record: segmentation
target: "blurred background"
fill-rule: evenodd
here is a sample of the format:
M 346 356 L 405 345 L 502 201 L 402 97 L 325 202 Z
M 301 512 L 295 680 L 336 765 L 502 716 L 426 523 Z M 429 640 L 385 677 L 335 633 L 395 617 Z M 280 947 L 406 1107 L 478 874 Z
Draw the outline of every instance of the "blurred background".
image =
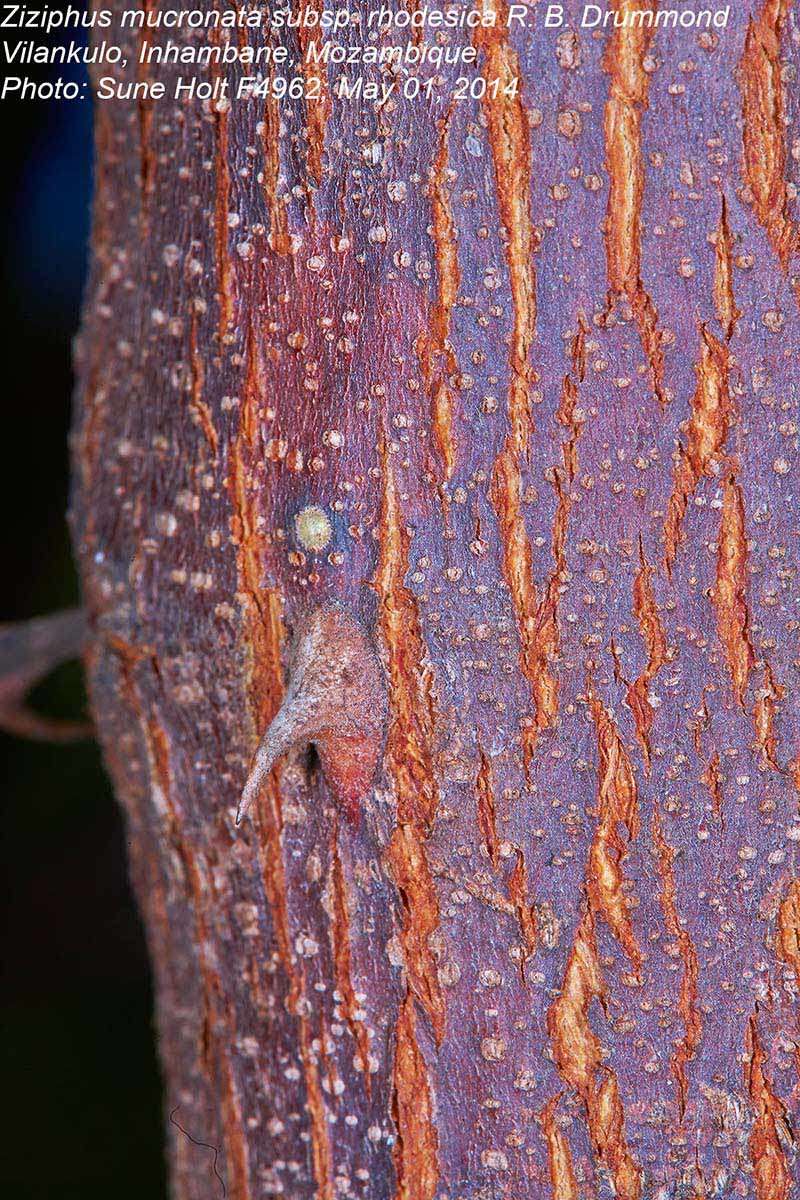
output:
M 0 774 L 4 806 L 2 849 L 2 1045 L 4 1094 L 11 1100 L 4 1125 L 3 1193 L 15 1200 L 130 1197 L 158 1200 L 167 1195 L 162 1164 L 161 1094 L 152 1028 L 149 970 L 141 926 L 127 883 L 125 831 L 95 744 L 91 740 L 64 746 L 15 740 L 0 731 Z M 80 601 L 65 519 L 68 495 L 67 437 L 72 393 L 71 342 L 78 324 L 88 240 L 92 163 L 91 102 L 1 102 L 5 154 L 2 192 L 2 322 L 5 343 L 4 460 L 0 469 L 2 525 L 0 620 L 9 621 L 45 613 Z M 51 674 L 31 696 L 35 707 L 53 716 L 79 717 L 86 708 L 80 664 L 71 663 Z M 31 69 L 32 77 L 47 78 L 47 69 Z

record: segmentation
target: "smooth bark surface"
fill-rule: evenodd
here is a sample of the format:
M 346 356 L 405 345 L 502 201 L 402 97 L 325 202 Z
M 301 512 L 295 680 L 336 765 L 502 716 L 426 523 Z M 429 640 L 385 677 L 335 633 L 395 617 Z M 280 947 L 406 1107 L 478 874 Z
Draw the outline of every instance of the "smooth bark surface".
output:
M 473 36 L 487 78 L 521 77 L 521 93 L 458 103 L 338 101 L 303 104 L 99 104 L 92 269 L 78 354 L 79 398 L 74 437 L 74 533 L 94 637 L 88 656 L 94 715 L 129 827 L 131 867 L 154 961 L 166 1108 L 194 1142 L 164 1115 L 176 1198 L 257 1197 L 464 1200 L 534 1197 L 746 1197 L 787 1200 L 797 1182 L 798 986 L 800 979 L 797 418 L 798 291 L 796 25 L 790 0 L 744 0 L 723 32 L 576 31 L 580 5 L 566 5 L 573 30 L 544 30 L 541 4 L 529 32 L 455 31 L 450 45 Z M 236 812 L 257 742 L 280 707 L 298 629 L 323 630 L 314 696 L 273 745 L 291 745 L 238 828 Z M 343 680 L 338 665 L 365 637 L 382 670 Z M 355 781 L 374 752 L 379 772 L 364 796 Z

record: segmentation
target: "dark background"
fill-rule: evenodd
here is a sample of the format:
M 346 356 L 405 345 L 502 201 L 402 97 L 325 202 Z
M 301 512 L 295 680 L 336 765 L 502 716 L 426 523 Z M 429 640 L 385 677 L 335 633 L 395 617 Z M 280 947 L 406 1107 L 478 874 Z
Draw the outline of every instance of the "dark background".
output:
M 93 741 L 64 746 L 18 741 L 0 732 L 0 776 L 4 806 L 2 849 L 2 1072 L 8 1116 L 4 1120 L 2 1189 L 15 1200 L 129 1197 L 158 1200 L 166 1194 L 162 1162 L 161 1098 L 152 1027 L 149 971 L 141 927 L 127 883 L 124 827 Z M 18 620 L 79 602 L 65 516 L 68 499 L 67 437 L 72 393 L 71 342 L 78 324 L 88 240 L 92 157 L 91 102 L 8 102 L 0 102 L 3 144 L 1 320 L 5 345 L 2 413 L 0 621 Z M 85 706 L 81 667 L 75 662 L 56 671 L 32 693 L 36 707 L 55 716 L 80 716 Z

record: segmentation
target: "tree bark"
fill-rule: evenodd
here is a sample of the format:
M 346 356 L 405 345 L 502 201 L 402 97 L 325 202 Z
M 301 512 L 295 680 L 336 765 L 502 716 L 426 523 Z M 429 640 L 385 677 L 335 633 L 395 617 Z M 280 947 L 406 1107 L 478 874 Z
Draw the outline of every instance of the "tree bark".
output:
M 129 829 L 130 865 L 152 952 L 173 1196 L 457 1200 L 529 1197 L 789 1197 L 799 1176 L 791 1121 L 798 1108 L 800 947 L 797 542 L 798 229 L 795 198 L 797 30 L 790 0 L 734 4 L 726 30 L 580 29 L 580 5 L 568 2 L 564 28 L 545 29 L 543 4 L 529 9 L 529 29 L 506 28 L 504 0 L 483 0 L 497 26 L 450 33 L 450 47 L 474 42 L 482 75 L 501 84 L 481 99 L 450 100 L 458 70 L 443 67 L 439 100 L 338 100 L 335 69 L 320 73 L 322 101 L 99 102 L 91 272 L 79 345 L 72 523 L 93 636 L 87 658 L 94 717 Z M 235 822 L 254 751 L 289 690 L 250 812 Z M 318 32 L 272 32 L 298 62 Z M 128 80 L 149 77 L 130 33 Z M 245 29 L 231 35 L 259 47 L 270 34 Z

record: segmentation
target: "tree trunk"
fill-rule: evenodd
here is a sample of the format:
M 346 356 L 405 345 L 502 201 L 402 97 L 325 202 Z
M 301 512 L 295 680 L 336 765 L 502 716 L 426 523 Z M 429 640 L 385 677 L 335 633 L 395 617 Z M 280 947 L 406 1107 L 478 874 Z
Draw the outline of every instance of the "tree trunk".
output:
M 792 92 L 799 42 L 790 0 L 745 0 L 722 29 L 580 28 L 581 5 L 567 2 L 563 27 L 546 28 L 544 4 L 507 29 L 504 0 L 482 0 L 496 26 L 417 35 L 417 45 L 475 46 L 478 67 L 441 67 L 432 98 L 339 99 L 339 68 L 303 67 L 320 100 L 173 101 L 168 94 L 193 69 L 136 66 L 139 41 L 198 44 L 191 30 L 129 33 L 127 81 L 165 80 L 167 100 L 99 101 L 92 265 L 79 348 L 72 521 L 93 636 L 88 658 L 92 703 L 109 770 L 128 819 L 131 869 L 153 956 L 173 1196 L 456 1200 L 534 1197 L 789 1197 L 798 1176 L 791 1116 L 798 1108 L 800 947 L 796 393 L 800 238 L 793 182 L 800 135 Z M 239 28 L 232 44 L 285 45 L 297 64 L 330 33 Z M 287 695 L 250 783 L 251 807 L 236 820 L 253 753 Z M 416 35 L 349 30 L 341 44 L 402 44 Z M 459 74 L 490 81 L 484 97 L 451 100 Z M 400 83 L 408 76 L 368 65 L 365 80 Z

